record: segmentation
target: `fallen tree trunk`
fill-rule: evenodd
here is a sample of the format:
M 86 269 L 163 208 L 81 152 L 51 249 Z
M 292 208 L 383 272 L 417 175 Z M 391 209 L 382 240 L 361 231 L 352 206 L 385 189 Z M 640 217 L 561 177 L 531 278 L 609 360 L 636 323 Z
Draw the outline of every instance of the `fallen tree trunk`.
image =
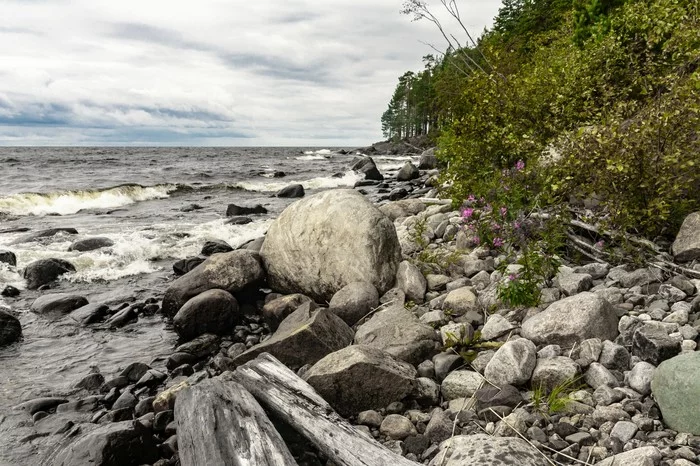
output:
M 180 462 L 183 466 L 212 465 L 255 466 L 296 466 L 297 464 L 280 435 L 253 396 L 237 383 L 231 380 L 225 380 L 220 377 L 206 380 L 182 392 L 176 400 L 174 414 L 178 424 L 178 446 Z
M 323 398 L 308 384 L 271 355 L 264 353 L 255 359 L 237 368 L 233 374 L 233 378 L 240 383 L 258 399 L 260 403 L 314 444 L 328 459 L 338 466 L 414 466 L 418 464 L 390 451 L 368 436 L 355 428 L 337 414 Z

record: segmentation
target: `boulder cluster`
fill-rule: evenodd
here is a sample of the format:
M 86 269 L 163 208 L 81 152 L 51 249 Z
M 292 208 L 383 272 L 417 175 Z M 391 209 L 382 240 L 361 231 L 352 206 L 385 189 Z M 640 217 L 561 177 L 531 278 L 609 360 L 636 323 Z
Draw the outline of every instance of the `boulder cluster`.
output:
M 171 283 L 163 298 L 161 312 L 170 319 L 182 342 L 159 369 L 137 362 L 110 379 L 94 371 L 75 386 L 91 394 L 77 401 L 62 399 L 31 400 L 22 407 L 37 419 L 49 418 L 56 412 L 90 413 L 93 426 L 51 455 L 49 465 L 80 464 L 97 449 L 103 457 L 120 457 L 120 463 L 98 460 L 94 464 L 177 464 L 177 428 L 174 405 L 179 394 L 203 380 L 234 369 L 267 352 L 298 374 L 335 410 L 371 438 L 416 464 L 461 466 L 519 464 L 525 466 L 556 464 L 689 466 L 700 462 L 700 352 L 696 349 L 700 327 L 700 280 L 651 267 L 612 266 L 606 263 L 562 264 L 552 287 L 542 289 L 543 304 L 532 308 L 510 308 L 498 299 L 498 287 L 504 278 L 498 267 L 508 259 L 498 251 L 466 246 L 460 213 L 446 203 L 416 196 L 375 206 L 356 190 L 338 189 L 307 196 L 289 206 L 273 223 L 265 238 L 249 249 L 227 250 L 221 245 L 209 245 L 210 256 L 182 269 L 183 275 Z M 70 312 L 90 305 L 75 296 L 47 295 L 34 302 L 34 312 Z M 692 252 L 700 240 L 700 226 L 691 220 L 673 251 L 684 260 L 696 260 Z M 427 182 L 434 174 L 434 154 L 426 153 L 420 165 L 400 170 L 400 179 Z M 300 464 L 332 464 L 307 444 L 296 457 Z M 374 162 L 364 157 L 354 167 L 376 181 Z M 138 461 L 128 456 L 135 450 L 144 452 Z M 13 330 L 0 326 L 0 339 Z M 92 404 L 101 406 L 97 413 L 86 408 Z

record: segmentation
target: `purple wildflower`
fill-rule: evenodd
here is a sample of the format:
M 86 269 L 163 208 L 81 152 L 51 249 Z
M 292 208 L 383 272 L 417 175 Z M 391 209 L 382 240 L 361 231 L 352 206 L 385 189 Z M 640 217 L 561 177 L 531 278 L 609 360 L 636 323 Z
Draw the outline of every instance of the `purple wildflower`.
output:
M 467 202 L 474 203 L 476 199 L 474 195 L 472 194 L 470 194 L 467 199 Z
M 594 244 L 594 246 L 595 248 L 600 249 L 602 250 L 604 246 L 604 241 L 602 240 L 599 241 Z
M 508 209 L 505 207 L 501 207 L 500 209 L 500 213 L 502 217 L 505 217 L 507 213 Z
M 518 221 L 514 221 L 513 225 L 514 229 L 520 229 L 521 227 L 521 223 Z
M 509 273 L 508 280 L 511 281 L 515 281 L 518 277 L 518 275 L 513 273 L 511 273 L 510 275 Z
M 493 239 L 493 246 L 497 248 L 503 246 L 504 242 L 503 238 L 497 237 Z
M 471 242 L 475 245 L 479 245 L 480 243 L 480 238 L 477 236 L 476 236 L 472 238 Z
M 525 164 L 523 160 L 518 160 L 515 165 L 515 167 L 517 171 L 521 171 L 525 168 Z
M 472 208 L 467 208 L 462 211 L 462 217 L 467 219 L 471 218 L 474 212 L 474 209 Z

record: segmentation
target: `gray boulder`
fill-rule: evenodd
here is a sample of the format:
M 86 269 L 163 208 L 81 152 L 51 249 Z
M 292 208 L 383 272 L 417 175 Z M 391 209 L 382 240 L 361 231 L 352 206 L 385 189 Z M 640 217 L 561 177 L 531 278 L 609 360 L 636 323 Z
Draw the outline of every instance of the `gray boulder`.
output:
M 657 366 L 662 362 L 679 354 L 681 350 L 682 337 L 680 335 L 676 336 L 670 336 L 666 330 L 660 325 L 654 322 L 650 322 L 641 326 L 634 331 L 632 339 L 632 355 L 636 356 L 642 360 Z
M 522 326 L 522 336 L 538 344 L 557 344 L 563 347 L 570 347 L 589 338 L 599 338 L 603 340 L 614 340 L 618 333 L 618 319 L 614 310 L 608 302 L 594 293 L 583 292 L 551 304 L 548 308 L 525 321 Z
M 493 437 L 485 434 L 477 434 L 473 435 L 461 435 L 453 437 L 441 443 L 438 452 L 428 466 L 479 466 L 483 465 L 496 466 L 511 466 L 515 464 L 519 466 L 541 466 L 546 463 L 541 453 L 535 448 L 523 440 L 516 438 Z
M 375 287 L 371 283 L 359 281 L 350 283 L 334 294 L 329 304 L 329 310 L 337 315 L 349 325 L 352 326 L 374 309 L 379 305 L 379 295 Z
M 654 466 L 658 465 L 662 458 L 661 450 L 654 446 L 644 446 L 615 455 L 595 464 L 598 466 Z
M 669 359 L 660 364 L 654 373 L 651 385 L 652 392 L 662 412 L 664 423 L 669 427 L 677 431 L 700 435 L 700 384 L 700 352 L 690 352 Z
M 60 234 L 71 235 L 79 234 L 75 228 L 51 228 L 49 229 L 42 230 L 32 233 L 31 233 L 12 242 L 12 244 L 17 244 L 42 240 L 45 238 L 49 238 Z
M 680 229 L 672 246 L 672 252 L 676 261 L 685 262 L 700 259 L 700 212 L 695 212 L 686 217 Z
M 100 321 L 106 316 L 109 306 L 103 303 L 91 303 L 93 304 L 88 304 L 76 309 L 70 313 L 70 318 L 83 325 L 91 324 Z
M 304 196 L 305 192 L 304 187 L 300 184 L 293 184 L 279 190 L 276 194 L 277 197 L 282 198 L 300 198 Z
M 435 148 L 431 148 L 423 152 L 421 155 L 418 168 L 422 170 L 429 170 L 437 168 L 437 158 L 435 154 Z
M 210 256 L 214 254 L 221 253 L 225 253 L 233 251 L 233 249 L 227 242 L 220 240 L 214 240 L 212 241 L 208 241 L 204 244 L 200 253 L 203 256 Z
M 476 296 L 473 291 L 473 288 L 466 286 L 450 291 L 447 295 L 442 305 L 442 310 L 451 312 L 451 315 L 464 315 L 471 311 L 479 311 L 479 304 Z
M 377 348 L 360 345 L 353 345 L 330 354 L 321 359 L 306 372 L 303 378 L 334 408 L 343 416 L 350 416 L 366 410 L 383 408 L 395 401 L 399 401 L 413 391 L 417 371 L 409 364 L 395 359 L 388 353 Z
M 388 308 L 375 314 L 366 322 L 359 327 L 355 335 L 355 343 L 379 348 L 386 351 L 398 359 L 417 365 L 432 355 L 437 346 L 438 336 L 433 328 L 420 322 L 418 318 L 401 305 L 393 305 Z
M 449 373 L 443 380 L 440 388 L 442 395 L 445 400 L 450 400 L 462 398 L 469 398 L 481 388 L 485 383 L 484 378 L 476 372 L 467 370 L 456 370 Z
M 22 337 L 22 329 L 19 320 L 12 315 L 0 309 L 0 347 L 16 342 Z
M 253 359 L 263 352 L 269 353 L 292 369 L 297 369 L 307 364 L 314 364 L 328 354 L 339 350 L 351 344 L 353 339 L 353 331 L 343 320 L 325 308 L 319 309 L 312 301 L 303 304 L 295 311 L 282 321 L 278 329 L 270 338 L 246 351 L 233 359 L 235 365 L 240 365 Z
M 406 162 L 402 168 L 399 171 L 396 176 L 397 181 L 409 181 L 418 178 L 420 175 L 418 168 L 410 162 Z
M 55 466 L 136 466 L 141 464 L 155 462 L 160 456 L 156 441 L 152 436 L 150 431 L 137 422 L 131 421 L 124 421 L 104 425 L 87 432 L 76 439 L 71 436 L 67 436 L 65 445 L 59 450 L 49 455 L 50 456 L 39 464 L 49 464 Z
M 311 298 L 299 293 L 295 293 L 277 298 L 270 301 L 265 304 L 262 310 L 262 315 L 273 333 L 278 328 L 280 323 L 303 304 L 308 302 L 312 302 Z
M 656 367 L 646 361 L 640 361 L 634 365 L 634 367 L 626 374 L 625 379 L 626 383 L 633 389 L 644 396 L 651 394 L 651 383 Z
M 113 246 L 114 242 L 110 239 L 105 237 L 93 237 L 80 240 L 74 242 L 69 246 L 68 251 L 77 251 L 81 252 L 90 251 L 107 247 Z
M 339 189 L 322 192 L 289 205 L 270 227 L 261 250 L 261 255 L 268 274 L 269 286 L 276 291 L 286 293 L 300 292 L 319 302 L 328 302 L 336 292 L 349 283 L 365 280 L 375 286 L 381 295 L 393 286 L 400 257 L 400 246 L 393 223 L 387 218 L 361 194 L 353 190 Z
M 579 367 L 571 358 L 560 356 L 551 358 L 538 360 L 532 375 L 532 387 L 542 387 L 546 393 L 550 393 L 555 387 L 576 378 L 580 371 Z
M 23 272 L 23 277 L 27 282 L 27 288 L 31 290 L 36 289 L 44 285 L 51 283 L 63 274 L 76 271 L 75 267 L 70 262 L 60 259 L 51 258 L 49 259 L 42 259 L 31 263 L 27 265 Z
M 168 316 L 174 316 L 189 299 L 205 291 L 212 289 L 221 289 L 233 294 L 263 279 L 264 274 L 258 253 L 247 250 L 238 250 L 227 253 L 214 254 L 188 273 L 174 281 L 166 291 L 162 302 L 162 312 Z
M 537 350 L 535 344 L 525 338 L 521 338 L 516 340 L 510 340 L 498 349 L 487 365 L 484 374 L 487 380 L 497 386 L 508 385 L 520 385 L 526 383 L 530 378 L 536 365 Z
M 414 265 L 408 261 L 404 261 L 399 264 L 396 279 L 397 283 L 397 287 L 404 291 L 406 298 L 419 304 L 423 303 L 427 287 L 427 281 L 419 269 Z
M 592 286 L 592 279 L 591 275 L 584 273 L 575 273 L 569 270 L 560 270 L 554 280 L 554 284 L 567 296 L 571 296 L 584 291 L 588 291 Z
M 13 252 L 4 250 L 0 250 L 0 263 L 5 263 L 11 266 L 16 266 L 17 263 L 16 256 Z
M 88 300 L 84 297 L 79 295 L 64 293 L 58 293 L 56 294 L 50 294 L 41 296 L 32 303 L 30 310 L 33 312 L 40 314 L 44 314 L 54 312 L 65 314 L 88 304 Z
M 218 289 L 212 289 L 199 294 L 185 303 L 176 314 L 173 320 L 175 330 L 182 340 L 189 340 L 205 333 L 224 334 L 229 331 L 240 317 L 238 310 L 238 302 L 229 292 Z
M 361 156 L 363 157 L 356 157 L 353 162 L 352 166 L 349 168 L 352 170 L 360 173 L 364 175 L 365 179 L 370 180 L 382 181 L 384 178 L 377 168 L 376 164 L 371 157 Z

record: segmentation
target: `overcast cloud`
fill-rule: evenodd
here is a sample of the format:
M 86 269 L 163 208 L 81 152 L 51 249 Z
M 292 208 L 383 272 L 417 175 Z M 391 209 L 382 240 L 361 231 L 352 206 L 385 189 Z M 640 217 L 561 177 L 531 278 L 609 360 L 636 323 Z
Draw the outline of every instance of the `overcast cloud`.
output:
M 382 138 L 379 121 L 399 77 L 405 70 L 422 68 L 421 57 L 433 51 L 420 40 L 442 46 L 439 34 L 428 22 L 414 22 L 399 13 L 402 0 L 197 0 L 111 0 L 0 0 L 0 145 L 285 145 L 346 146 L 365 145 Z M 462 13 L 471 29 L 478 32 L 489 26 L 500 5 L 500 0 L 463 0 Z

